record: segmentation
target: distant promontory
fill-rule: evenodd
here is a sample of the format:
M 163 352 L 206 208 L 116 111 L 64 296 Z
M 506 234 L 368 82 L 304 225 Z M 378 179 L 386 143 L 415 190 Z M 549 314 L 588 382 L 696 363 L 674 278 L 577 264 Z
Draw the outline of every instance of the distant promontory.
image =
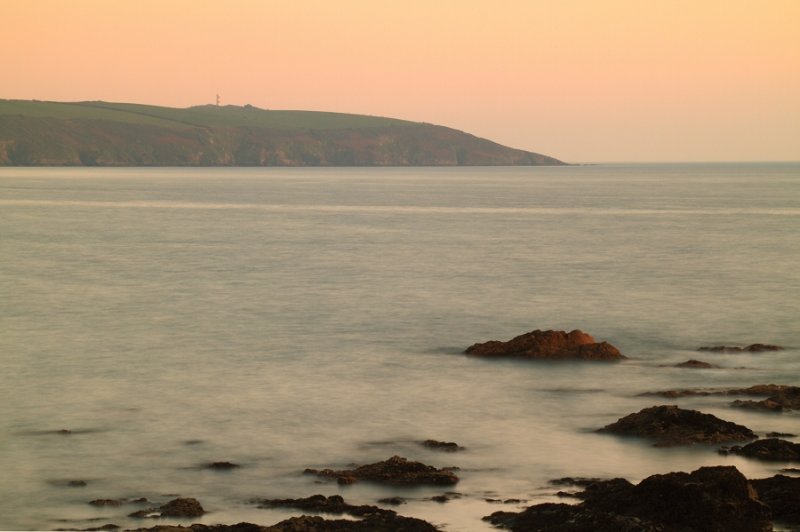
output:
M 205 105 L 186 108 L 174 108 L 125 103 L 111 103 L 99 101 L 70 103 L 21 100 L 0 100 L 0 166 L 529 166 L 566 164 L 557 159 L 536 153 L 511 148 L 447 127 L 375 116 L 305 111 L 265 110 L 251 106 Z

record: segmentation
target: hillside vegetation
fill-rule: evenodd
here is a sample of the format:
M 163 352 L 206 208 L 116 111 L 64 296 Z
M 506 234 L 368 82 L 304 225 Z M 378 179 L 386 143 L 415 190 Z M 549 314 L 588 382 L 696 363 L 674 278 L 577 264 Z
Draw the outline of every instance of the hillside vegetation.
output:
M 250 106 L 197 106 L 183 109 L 124 103 L 90 102 L 67 103 L 18 100 L 0 100 L 0 165 L 99 166 L 403 166 L 476 165 L 560 165 L 562 161 L 536 153 L 513 149 L 446 127 L 381 117 L 326 112 L 265 110 Z

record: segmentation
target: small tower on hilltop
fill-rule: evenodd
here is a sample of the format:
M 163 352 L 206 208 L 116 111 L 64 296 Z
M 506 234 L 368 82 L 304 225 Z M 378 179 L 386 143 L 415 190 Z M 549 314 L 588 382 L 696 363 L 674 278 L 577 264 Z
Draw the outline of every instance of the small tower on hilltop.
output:
M 218 94 L 216 94 L 216 106 L 219 107 L 220 105 L 220 95 Z

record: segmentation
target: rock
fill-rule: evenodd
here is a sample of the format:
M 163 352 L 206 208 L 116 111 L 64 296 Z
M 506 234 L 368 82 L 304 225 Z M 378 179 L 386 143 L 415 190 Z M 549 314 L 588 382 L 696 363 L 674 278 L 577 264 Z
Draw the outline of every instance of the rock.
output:
M 368 505 L 356 506 L 346 503 L 342 497 L 337 495 L 327 496 L 318 494 L 307 498 L 299 499 L 264 499 L 259 502 L 259 508 L 274 508 L 279 507 L 294 508 L 306 511 L 335 514 L 348 514 L 353 516 L 362 517 L 375 514 L 385 514 L 383 513 L 395 514 L 394 511 Z
M 713 396 L 718 395 L 722 396 L 735 395 L 760 396 L 768 396 L 780 394 L 795 387 L 786 385 L 764 384 L 756 385 L 746 388 L 735 388 L 721 389 L 717 388 L 699 389 L 691 389 L 671 390 L 652 392 L 644 392 L 639 396 L 659 396 L 669 398 L 674 398 L 694 396 Z
M 797 434 L 776 432 L 771 432 L 764 435 L 768 438 L 792 438 L 797 437 Z
M 629 436 L 635 436 L 655 440 L 655 446 L 690 445 L 696 443 L 712 444 L 749 441 L 757 438 L 756 434 L 746 427 L 694 410 L 685 410 L 673 405 L 650 407 L 624 417 L 597 431 Z
M 621 478 L 591 484 L 583 495 L 583 502 L 577 505 L 547 503 L 532 506 L 521 512 L 497 512 L 484 518 L 496 525 L 513 531 L 582 532 L 767 532 L 772 530 L 769 508 L 757 499 L 755 491 L 744 476 L 734 467 L 703 467 L 691 473 L 682 472 L 651 476 L 634 486 Z
M 770 351 L 776 351 L 783 350 L 783 347 L 775 345 L 755 343 L 744 347 L 734 346 L 720 346 L 702 347 L 698 348 L 698 351 L 718 353 L 740 353 L 744 352 L 755 353 Z
M 553 479 L 549 481 L 550 484 L 558 486 L 572 486 L 585 487 L 592 484 L 603 481 L 603 479 L 596 478 L 578 477 L 565 477 L 557 479 Z
M 433 440 L 428 439 L 420 443 L 421 445 L 430 449 L 443 451 L 448 452 L 456 452 L 466 449 L 454 442 L 445 442 Z
M 760 401 L 744 400 L 737 400 L 731 403 L 731 406 L 743 408 L 776 412 L 788 412 L 794 410 L 800 409 L 800 387 L 794 386 L 783 386 L 773 392 L 775 393 L 766 399 Z
M 157 508 L 153 508 L 137 511 L 129 514 L 129 517 L 139 518 L 152 517 L 189 518 L 200 517 L 205 514 L 205 511 L 197 500 L 193 498 L 177 498 Z
M 213 462 L 203 466 L 208 469 L 217 470 L 229 470 L 241 467 L 240 465 L 231 462 L 225 461 L 218 462 Z
M 383 498 L 377 501 L 382 504 L 387 504 L 397 506 L 401 505 L 406 503 L 406 499 L 398 496 L 393 496 L 395 497 Z
M 304 516 L 291 518 L 269 527 L 263 528 L 258 532 L 436 532 L 438 529 L 429 523 L 419 519 L 387 514 L 369 516 L 359 521 L 347 520 L 326 520 L 317 516 Z M 208 532 L 228 532 L 227 531 L 215 531 Z M 202 530 L 192 532 L 207 532 Z
M 531 359 L 554 360 L 576 360 L 613 361 L 626 359 L 617 348 L 606 342 L 596 343 L 593 337 L 579 330 L 574 330 L 570 332 L 547 330 L 549 331 L 534 330 L 534 331 L 518 336 L 506 342 L 498 341 L 490 341 L 483 343 L 477 343 L 466 349 L 465 354 L 488 357 L 509 357 Z
M 742 447 L 734 446 L 727 451 L 730 453 L 767 461 L 800 461 L 800 444 L 776 438 L 769 438 L 755 441 Z
M 55 530 L 63 531 L 84 532 L 93 532 L 110 531 L 117 530 L 121 527 L 115 524 L 110 523 L 98 527 L 94 527 L 82 529 L 62 529 L 60 528 Z
M 85 487 L 87 486 L 87 482 L 83 480 L 71 480 L 67 482 L 67 486 L 72 487 Z
M 784 468 L 780 470 L 784 473 L 796 474 L 800 474 L 800 468 Z
M 123 505 L 125 501 L 118 499 L 97 499 L 89 502 L 90 505 L 99 507 L 103 507 L 107 506 L 112 507 L 118 507 Z
M 711 364 L 700 360 L 691 359 L 685 362 L 677 364 L 673 367 L 683 368 L 698 369 L 708 369 L 717 368 L 719 367 Z
M 334 479 L 340 484 L 350 484 L 362 480 L 395 485 L 451 485 L 457 483 L 459 479 L 453 472 L 451 468 L 438 469 L 432 466 L 417 462 L 409 461 L 405 458 L 398 456 L 394 456 L 385 461 L 358 467 L 351 470 L 336 470 L 326 469 L 322 470 L 306 469 L 303 474 L 312 474 L 323 478 Z
M 750 481 L 758 493 L 759 499 L 771 508 L 774 519 L 791 525 L 800 525 L 800 478 L 789 477 L 782 475 L 777 475 L 770 478 L 752 480 Z

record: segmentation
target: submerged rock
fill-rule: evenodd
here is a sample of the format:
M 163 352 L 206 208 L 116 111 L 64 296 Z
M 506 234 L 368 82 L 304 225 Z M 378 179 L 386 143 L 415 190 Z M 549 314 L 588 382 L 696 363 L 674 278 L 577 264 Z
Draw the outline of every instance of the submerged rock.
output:
M 394 511 L 380 508 L 375 506 L 365 505 L 357 506 L 346 503 L 342 497 L 338 495 L 326 496 L 319 494 L 310 497 L 299 499 L 264 499 L 259 501 L 259 508 L 275 508 L 279 507 L 288 508 L 295 508 L 305 511 L 309 511 L 321 513 L 344 514 L 361 517 L 376 514 L 395 514 Z
M 768 461 L 800 461 L 800 444 L 776 438 L 769 438 L 755 441 L 742 447 L 736 446 L 727 449 L 727 453 L 740 455 L 756 459 Z
M 693 359 L 688 360 L 688 361 L 674 365 L 674 367 L 682 368 L 697 369 L 709 369 L 718 368 L 718 366 L 711 364 L 707 362 Z
M 574 330 L 570 332 L 547 330 L 549 331 L 534 330 L 505 342 L 496 340 L 474 344 L 466 349 L 465 354 L 488 357 L 507 357 L 548 360 L 575 360 L 614 361 L 626 359 L 617 348 L 606 342 L 597 343 L 592 336 L 579 330 Z
M 732 395 L 761 396 L 769 396 L 779 394 L 796 387 L 787 385 L 765 384 L 761 384 L 745 388 L 706 388 L 684 389 L 670 390 L 650 392 L 644 392 L 639 396 L 659 396 L 667 398 L 674 398 L 696 396 L 728 396 Z
M 157 508 L 153 508 L 141 510 L 129 514 L 129 517 L 139 518 L 154 517 L 187 518 L 200 517 L 205 514 L 205 511 L 197 499 L 191 498 L 177 498 Z
M 312 474 L 323 478 L 334 479 L 340 484 L 350 484 L 362 480 L 395 485 L 454 485 L 460 480 L 453 472 L 452 468 L 438 468 L 418 462 L 411 461 L 399 456 L 394 456 L 384 461 L 361 466 L 351 470 L 313 469 L 306 469 L 303 474 Z
M 624 417 L 596 431 L 638 437 L 654 440 L 656 446 L 666 446 L 689 445 L 696 443 L 711 444 L 749 441 L 757 438 L 756 434 L 746 427 L 694 410 L 685 410 L 673 405 L 650 407 Z
M 454 442 L 446 442 L 433 440 L 429 440 L 431 439 L 420 442 L 421 445 L 430 449 L 443 451 L 448 452 L 456 452 L 466 449 Z
M 737 346 L 719 346 L 701 347 L 697 351 L 719 353 L 740 353 L 745 352 L 754 353 L 783 350 L 783 347 L 775 345 L 755 343 L 757 344 L 751 344 L 743 347 Z
M 240 465 L 227 461 L 217 461 L 219 462 L 214 462 L 206 464 L 203 467 L 207 469 L 222 471 L 225 470 L 230 470 L 235 469 L 241 467 Z
M 769 508 L 757 499 L 755 491 L 744 476 L 734 467 L 703 467 L 691 473 L 681 472 L 650 476 L 635 486 L 621 478 L 590 484 L 582 495 L 583 502 L 577 505 L 547 503 L 532 506 L 521 512 L 497 512 L 484 518 L 497 526 L 517 531 L 534 532 L 661 532 L 670 531 L 693 532 L 767 532 L 772 530 Z

